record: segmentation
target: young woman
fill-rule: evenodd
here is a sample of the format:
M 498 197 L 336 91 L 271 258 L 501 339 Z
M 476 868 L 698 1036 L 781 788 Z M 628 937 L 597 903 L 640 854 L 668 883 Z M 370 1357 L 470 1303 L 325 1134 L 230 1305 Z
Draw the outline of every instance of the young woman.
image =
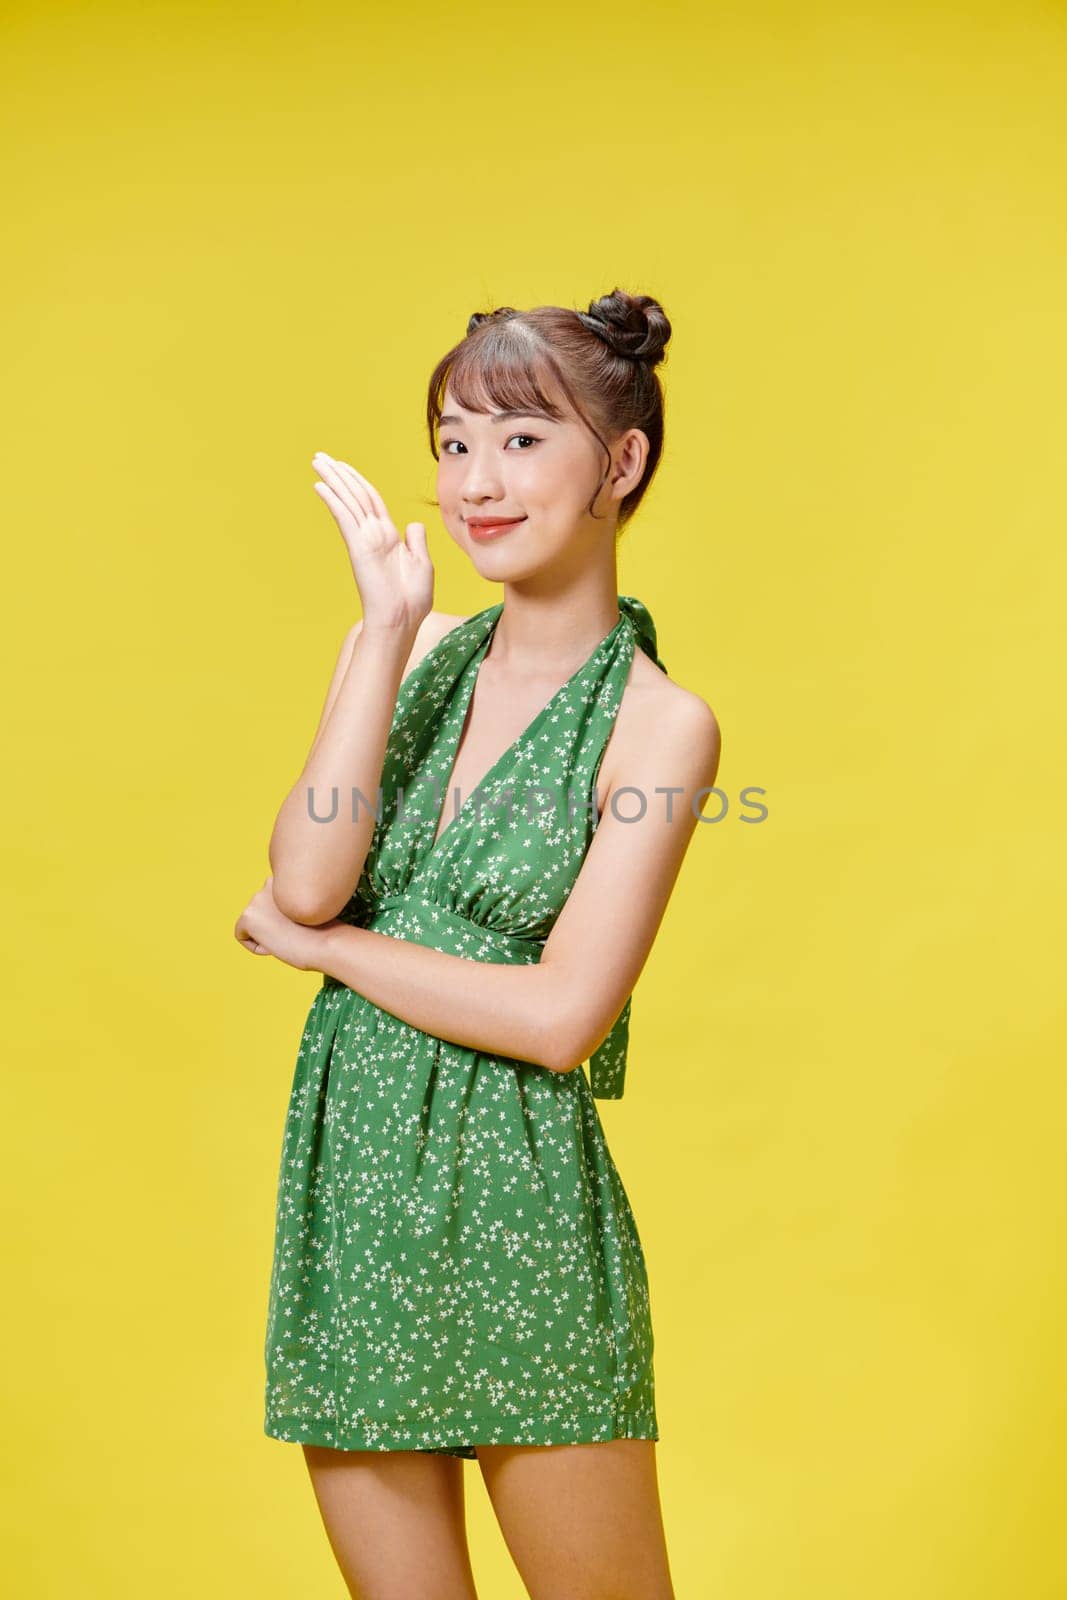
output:
M 476 315 L 430 378 L 428 420 L 443 523 L 483 579 L 503 587 L 503 600 L 465 618 L 436 612 L 424 525 L 412 522 L 401 540 L 376 489 L 356 469 L 320 453 L 316 488 L 343 532 L 363 614 L 344 640 L 309 758 L 279 813 L 270 844 L 271 874 L 234 929 L 247 949 L 323 975 L 303 1031 L 284 1135 L 266 1341 L 266 1434 L 302 1445 L 326 1531 L 351 1593 L 367 1600 L 469 1600 L 475 1594 L 464 1528 L 463 1458 L 477 1460 L 507 1545 L 534 1600 L 669 1600 L 672 1594 L 655 1470 L 656 1418 L 649 1290 L 640 1238 L 593 1099 L 622 1096 L 630 1002 L 718 767 L 720 734 L 709 704 L 668 678 L 646 606 L 616 591 L 616 538 L 646 492 L 663 447 L 663 398 L 656 374 L 671 328 L 657 301 L 616 290 L 581 312 L 553 306 Z

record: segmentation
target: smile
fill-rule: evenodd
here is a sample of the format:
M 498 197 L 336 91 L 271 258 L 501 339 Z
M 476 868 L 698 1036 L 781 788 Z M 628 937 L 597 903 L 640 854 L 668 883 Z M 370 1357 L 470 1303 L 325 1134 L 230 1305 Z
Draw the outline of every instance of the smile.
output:
M 478 542 L 487 542 L 502 536 L 527 519 L 524 517 L 497 521 L 468 519 L 468 528 L 472 539 Z

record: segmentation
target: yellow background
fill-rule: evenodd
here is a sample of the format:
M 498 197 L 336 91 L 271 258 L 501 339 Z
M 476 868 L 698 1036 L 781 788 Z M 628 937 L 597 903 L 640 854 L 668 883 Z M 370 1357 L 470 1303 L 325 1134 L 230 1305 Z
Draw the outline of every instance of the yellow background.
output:
M 627 1096 L 600 1108 L 648 1253 L 656 1333 L 662 1493 L 678 1600 L 1048 1600 L 1067 1593 L 1062 1527 L 1064 1344 L 1063 668 L 1067 295 L 1067 12 L 1052 4 L 882 4 L 466 7 L 8 5 L 2 23 L 6 732 L 4 969 L 9 980 L 6 1115 L 5 1509 L 9 1593 L 27 1597 L 342 1594 L 299 1451 L 262 1435 L 262 1358 L 279 1142 L 302 1020 L 319 979 L 241 952 L 231 926 L 266 874 L 269 827 L 303 760 L 357 596 L 336 526 L 311 489 L 317 448 L 349 459 L 381 489 L 397 522 L 427 521 L 441 609 L 468 612 L 492 602 L 437 520 L 423 416 L 427 375 L 476 309 L 587 301 L 618 286 L 660 297 L 675 327 L 666 367 L 667 443 L 660 476 L 623 540 L 618 585 L 650 606 L 671 675 L 710 701 L 723 729 L 724 821 L 700 828 L 636 998 Z M 491 1600 L 522 1597 L 474 1464 L 465 1469 L 476 1574 Z M 743 823 L 745 786 L 765 788 L 766 822 Z

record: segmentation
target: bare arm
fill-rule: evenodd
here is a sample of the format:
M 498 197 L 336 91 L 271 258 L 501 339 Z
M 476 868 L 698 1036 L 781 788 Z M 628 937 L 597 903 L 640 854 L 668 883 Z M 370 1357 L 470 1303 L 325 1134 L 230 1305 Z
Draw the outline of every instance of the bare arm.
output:
M 622 765 L 616 787 L 633 790 L 620 805 L 621 817 L 610 806 L 600 822 L 578 879 L 546 942 L 541 965 L 558 969 L 564 998 L 555 1023 L 558 1068 L 566 1072 L 588 1058 L 603 1042 L 639 978 L 655 940 L 684 859 L 718 772 L 722 737 L 712 709 L 695 694 L 674 709 L 668 725 L 657 719 L 644 742 Z M 643 814 L 636 817 L 641 797 L 646 802 Z
M 309 759 L 316 749 L 336 700 L 352 658 L 355 641 L 362 629 L 363 624 L 361 620 L 356 622 L 343 639 L 316 732 L 309 753 Z
M 362 871 L 375 826 L 375 807 L 397 695 L 418 630 L 409 626 L 379 627 L 360 623 L 346 635 L 315 740 L 299 778 L 279 809 L 269 844 L 275 903 L 291 920 L 312 924 L 329 921 L 345 906 Z
M 510 1056 L 555 1068 L 557 1060 L 545 1026 L 546 1014 L 561 1003 L 562 990 L 557 987 L 558 973 L 539 965 L 511 966 L 460 957 L 366 929 L 337 924 L 319 931 L 322 936 L 313 969 L 329 974 L 411 1026 L 471 1050 Z
M 406 542 L 400 539 L 378 490 L 354 468 L 319 451 L 313 461 L 322 478 L 315 488 L 337 521 L 347 549 L 362 603 L 363 619 L 345 637 L 315 739 L 297 783 L 287 795 L 276 818 L 269 845 L 275 905 L 294 923 L 316 924 L 329 921 L 344 907 L 359 879 L 373 835 L 378 790 L 399 688 L 419 630 L 432 605 L 433 575 L 423 524 L 408 523 Z
M 474 961 L 341 923 L 322 930 L 313 964 L 413 1027 L 471 1049 L 529 1060 L 563 1073 L 574 1069 L 600 1045 L 635 985 L 651 949 L 692 835 L 717 772 L 721 742 L 716 718 L 705 703 L 695 696 L 676 710 L 669 727 L 657 724 L 655 745 L 624 763 L 617 782 L 638 788 L 648 804 L 641 821 L 626 822 L 608 810 L 600 822 L 577 881 L 550 934 L 538 965 L 518 966 Z M 669 783 L 678 791 L 669 797 L 654 790 Z

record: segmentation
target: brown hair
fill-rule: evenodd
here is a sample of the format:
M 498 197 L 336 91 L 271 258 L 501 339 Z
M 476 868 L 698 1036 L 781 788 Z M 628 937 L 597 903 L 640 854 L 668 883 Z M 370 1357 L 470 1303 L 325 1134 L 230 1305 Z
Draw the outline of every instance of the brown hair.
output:
M 447 383 L 460 406 L 472 411 L 507 409 L 541 412 L 559 421 L 564 414 L 546 395 L 542 383 L 549 374 L 604 449 L 630 427 L 640 428 L 648 438 L 649 450 L 642 479 L 620 502 L 617 532 L 632 518 L 656 471 L 664 443 L 663 393 L 654 369 L 663 359 L 672 328 L 660 304 L 648 295 L 632 295 L 618 289 L 590 303 L 587 313 L 559 306 L 541 306 L 522 312 L 508 306 L 470 316 L 466 337 L 443 356 L 430 376 L 426 416 L 432 454 L 438 460 L 438 430 Z M 588 507 L 590 513 L 607 475 L 607 466 Z

